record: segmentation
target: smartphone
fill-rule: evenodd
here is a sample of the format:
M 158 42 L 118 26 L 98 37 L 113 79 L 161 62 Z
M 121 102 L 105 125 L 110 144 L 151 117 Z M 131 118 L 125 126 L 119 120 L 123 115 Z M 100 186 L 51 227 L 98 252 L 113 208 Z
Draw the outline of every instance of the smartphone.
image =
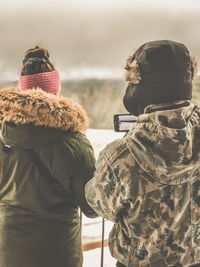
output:
M 114 130 L 117 132 L 128 132 L 133 123 L 137 121 L 137 117 L 133 115 L 129 114 L 115 114 L 114 117 Z

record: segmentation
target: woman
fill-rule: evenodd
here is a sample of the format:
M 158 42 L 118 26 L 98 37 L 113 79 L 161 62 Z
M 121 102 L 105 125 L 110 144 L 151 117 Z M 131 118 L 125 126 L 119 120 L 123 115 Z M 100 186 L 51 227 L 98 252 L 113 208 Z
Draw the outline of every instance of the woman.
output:
M 81 233 L 78 206 L 89 217 L 96 217 L 96 213 L 90 208 L 85 199 L 84 192 L 84 187 L 87 181 L 93 176 L 95 160 L 92 147 L 83 132 L 88 128 L 88 119 L 83 109 L 69 99 L 58 96 L 60 91 L 60 80 L 58 72 L 49 60 L 49 52 L 45 49 L 37 47 L 26 52 L 19 82 L 20 90 L 14 89 L 0 89 L 0 122 L 1 126 L 0 135 L 0 194 L 1 198 L 0 207 L 0 267 L 82 267 Z

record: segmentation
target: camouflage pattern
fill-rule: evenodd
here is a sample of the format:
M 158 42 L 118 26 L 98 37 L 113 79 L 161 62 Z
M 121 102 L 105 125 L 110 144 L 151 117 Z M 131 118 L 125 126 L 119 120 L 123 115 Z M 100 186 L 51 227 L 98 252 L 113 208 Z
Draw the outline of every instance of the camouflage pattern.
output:
M 192 105 L 171 110 L 164 110 L 140 115 L 137 122 L 125 137 L 117 140 L 110 144 L 100 153 L 94 178 L 86 184 L 86 198 L 93 209 L 100 215 L 109 220 L 113 221 L 114 225 L 109 237 L 109 246 L 112 256 L 125 265 L 129 267 L 182 267 L 194 263 L 200 262 L 200 135 L 200 107 Z

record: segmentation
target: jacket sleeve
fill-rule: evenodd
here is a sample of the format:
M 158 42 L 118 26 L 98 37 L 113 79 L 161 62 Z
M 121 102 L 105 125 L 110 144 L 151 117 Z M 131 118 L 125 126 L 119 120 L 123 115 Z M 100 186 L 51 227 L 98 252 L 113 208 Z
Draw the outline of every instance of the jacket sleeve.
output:
M 90 180 L 87 184 L 85 189 L 86 191 L 86 198 L 88 202 L 91 206 L 98 214 L 107 219 L 114 222 L 118 220 L 123 213 L 126 212 L 126 189 L 124 183 L 126 183 L 126 180 L 122 181 L 122 177 L 124 172 L 120 172 L 120 160 L 117 160 L 114 165 L 108 163 L 108 161 L 104 154 L 103 150 L 99 155 L 96 166 L 96 172 L 95 170 L 94 178 Z
M 88 181 L 92 178 L 95 170 L 95 159 L 93 149 L 89 141 L 84 134 L 80 133 L 77 133 L 76 136 L 77 136 L 75 148 L 73 152 L 75 161 L 73 165 L 74 172 L 74 176 L 71 182 L 72 190 L 73 190 L 74 198 L 76 201 L 82 212 L 88 217 L 94 218 L 99 216 L 96 213 L 90 206 L 86 200 L 85 195 L 85 186 Z

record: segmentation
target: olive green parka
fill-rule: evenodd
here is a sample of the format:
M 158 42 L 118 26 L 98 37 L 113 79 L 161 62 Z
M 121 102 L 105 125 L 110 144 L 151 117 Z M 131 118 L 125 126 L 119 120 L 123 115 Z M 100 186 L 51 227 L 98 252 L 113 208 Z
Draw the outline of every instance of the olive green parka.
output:
M 1 89 L 0 94 L 0 122 L 1 126 L 0 135 L 0 267 L 82 267 L 81 232 L 78 205 L 87 217 L 95 217 L 96 213 L 90 208 L 85 199 L 84 192 L 84 186 L 93 175 L 95 160 L 92 148 L 84 133 L 88 125 L 87 117 L 83 109 L 69 99 L 49 94 L 39 89 L 23 91 L 15 89 Z

